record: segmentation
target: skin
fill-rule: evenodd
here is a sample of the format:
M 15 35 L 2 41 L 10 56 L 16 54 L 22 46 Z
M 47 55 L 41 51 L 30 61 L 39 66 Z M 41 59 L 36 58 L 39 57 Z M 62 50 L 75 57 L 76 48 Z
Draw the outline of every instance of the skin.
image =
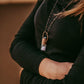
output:
M 64 78 L 65 76 L 66 75 L 67 75 L 71 68 L 73 64 L 74 63 L 66 62 L 57 62 L 52 60 L 48 58 L 44 58 L 41 62 L 39 66 L 39 73 L 40 75 L 49 79 L 56 80 L 54 79 L 59 79 L 60 80 Z
M 41 62 L 39 66 L 39 74 L 42 76 L 47 78 L 48 79 L 52 79 L 53 80 L 57 79 L 60 80 L 64 78 L 66 74 L 67 75 L 68 74 L 73 64 L 74 63 L 66 62 L 57 62 L 52 60 L 48 58 L 44 58 Z M 24 69 L 22 67 L 19 72 L 19 78 L 20 78 L 22 70 Z

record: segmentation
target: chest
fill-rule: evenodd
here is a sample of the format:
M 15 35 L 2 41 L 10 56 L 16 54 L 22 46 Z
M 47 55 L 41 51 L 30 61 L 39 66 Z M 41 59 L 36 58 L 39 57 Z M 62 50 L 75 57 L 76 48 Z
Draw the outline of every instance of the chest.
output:
M 80 23 L 78 21 L 78 17 L 72 17 L 68 16 L 63 18 L 58 19 L 58 18 L 54 21 L 50 28 L 48 33 L 49 39 L 47 44 L 48 46 L 49 44 L 48 49 L 50 48 L 52 49 L 54 47 L 58 49 L 65 50 L 66 50 L 70 51 L 68 50 L 75 51 L 73 50 L 80 46 Z M 38 9 L 35 15 L 34 21 L 35 27 L 35 34 L 38 48 L 40 48 L 42 36 L 42 34 L 45 29 L 46 24 L 49 16 L 47 9 L 46 3 L 44 1 Z M 51 18 L 49 25 L 48 23 L 48 27 L 54 18 L 53 15 L 53 14 L 57 13 L 61 10 L 57 7 L 57 5 L 52 14 L 52 20 Z

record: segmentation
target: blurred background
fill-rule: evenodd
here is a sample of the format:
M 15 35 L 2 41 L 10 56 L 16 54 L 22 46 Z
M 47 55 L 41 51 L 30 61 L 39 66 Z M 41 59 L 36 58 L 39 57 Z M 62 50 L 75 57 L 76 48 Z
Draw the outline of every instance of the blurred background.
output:
M 14 36 L 17 32 L 21 26 L 22 24 L 31 12 L 33 9 L 36 3 L 36 0 L 0 0 L 0 84 L 19 84 L 19 71 L 21 67 L 12 59 L 9 52 L 9 48 L 12 41 L 14 37 Z

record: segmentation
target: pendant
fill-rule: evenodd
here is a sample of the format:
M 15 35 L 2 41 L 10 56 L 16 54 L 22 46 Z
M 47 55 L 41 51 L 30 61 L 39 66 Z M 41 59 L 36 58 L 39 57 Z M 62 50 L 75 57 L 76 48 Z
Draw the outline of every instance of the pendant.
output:
M 43 36 L 41 46 L 41 51 L 46 51 L 46 47 L 47 45 L 46 44 L 47 40 L 45 36 L 44 38 Z
M 48 33 L 47 32 L 43 32 L 41 45 L 41 51 L 46 51 L 47 44 L 48 38 Z

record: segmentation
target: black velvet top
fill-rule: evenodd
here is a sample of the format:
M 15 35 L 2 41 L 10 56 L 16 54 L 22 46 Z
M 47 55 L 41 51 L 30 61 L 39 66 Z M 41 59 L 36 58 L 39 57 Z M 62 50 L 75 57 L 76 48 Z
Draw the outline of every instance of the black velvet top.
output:
M 79 21 L 78 23 L 78 20 L 79 16 L 76 17 L 72 16 L 68 16 L 60 19 L 56 19 L 52 26 L 51 27 L 49 33 L 49 39 L 47 45 L 47 50 L 44 52 L 40 50 L 41 44 L 42 32 L 44 31 L 47 20 L 49 16 L 51 10 L 54 4 L 57 0 L 38 0 L 38 1 L 35 7 L 30 15 L 26 20 L 16 35 L 12 43 L 10 48 L 10 52 L 12 57 L 20 66 L 24 68 L 24 69 L 21 76 L 21 84 L 81 84 L 82 82 L 84 83 L 84 62 L 84 24 L 82 26 L 82 32 L 80 35 L 80 30 L 81 26 Z M 67 74 L 63 80 L 54 80 L 48 79 L 39 75 L 38 68 L 41 61 L 47 57 L 56 61 L 64 62 L 65 61 L 70 62 L 74 62 L 74 64 L 68 75 Z M 57 13 L 63 10 L 70 1 L 71 0 L 58 0 L 58 1 L 54 10 L 52 16 L 49 21 L 48 27 L 50 23 L 53 19 L 53 14 Z M 70 5 L 66 10 L 70 9 L 75 3 L 74 3 Z M 84 21 L 82 22 L 84 23 Z

